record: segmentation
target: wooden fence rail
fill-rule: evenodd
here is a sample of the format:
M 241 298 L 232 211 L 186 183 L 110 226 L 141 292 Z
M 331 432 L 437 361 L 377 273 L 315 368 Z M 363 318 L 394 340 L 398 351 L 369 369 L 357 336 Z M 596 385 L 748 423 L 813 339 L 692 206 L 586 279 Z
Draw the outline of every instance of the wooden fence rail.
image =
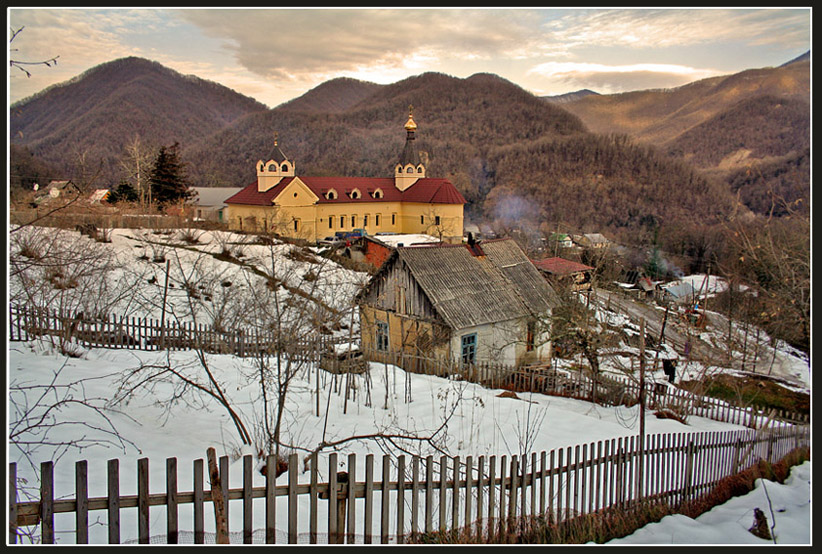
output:
M 207 506 L 217 499 L 228 523 L 228 511 L 242 510 L 242 529 L 233 532 L 234 542 L 277 542 L 278 534 L 289 543 L 406 542 L 422 533 L 455 530 L 479 537 L 533 521 L 560 525 L 580 516 L 615 507 L 628 511 L 644 502 L 663 503 L 676 507 L 708 493 L 722 479 L 757 464 L 761 458 L 774 463 L 795 449 L 809 447 L 810 429 L 806 426 L 785 425 L 764 431 L 747 430 L 723 432 L 650 435 L 641 443 L 636 435 L 542 452 L 510 456 L 426 457 L 384 456 L 378 469 L 373 453 L 365 456 L 363 467 L 355 454 L 347 455 L 346 472 L 341 472 L 337 453 L 330 453 L 323 464 L 316 453 L 307 458 L 307 475 L 300 479 L 302 463 L 296 454 L 289 455 L 286 475 L 276 477 L 274 456 L 266 458 L 264 486 L 252 486 L 256 476 L 251 455 L 242 459 L 242 486 L 230 488 L 228 457 L 221 457 L 207 489 L 203 459 L 193 461 L 193 490 L 179 492 L 177 458 L 165 460 L 165 492 L 150 492 L 148 458 L 137 459 L 137 495 L 121 495 L 119 460 L 108 460 L 106 471 L 107 496 L 89 498 L 89 475 L 97 475 L 86 461 L 75 462 L 75 496 L 55 499 L 54 462 L 41 463 L 39 500 L 19 502 L 16 463 L 9 464 L 9 543 L 16 543 L 24 537 L 50 544 L 67 532 L 54 525 L 60 514 L 74 513 L 73 537 L 66 536 L 65 542 L 90 543 L 89 514 L 99 510 L 106 532 L 94 541 L 116 544 L 123 539 L 144 543 L 154 541 L 205 543 L 214 534 L 205 528 Z M 160 533 L 151 528 L 151 508 L 164 507 L 166 526 Z M 190 522 L 181 522 L 180 506 L 192 505 Z M 328 482 L 318 482 L 321 465 L 327 467 Z M 126 516 L 136 518 L 136 525 L 123 525 Z M 136 529 L 136 537 L 123 537 L 123 531 Z

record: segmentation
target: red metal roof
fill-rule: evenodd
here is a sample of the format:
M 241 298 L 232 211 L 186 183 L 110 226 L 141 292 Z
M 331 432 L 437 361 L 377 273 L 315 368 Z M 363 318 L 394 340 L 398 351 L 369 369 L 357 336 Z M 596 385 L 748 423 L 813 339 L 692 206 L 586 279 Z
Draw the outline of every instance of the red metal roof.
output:
M 554 257 L 532 262 L 540 270 L 557 275 L 567 275 L 578 272 L 595 269 L 592 267 L 558 257 Z
M 421 178 L 405 191 L 397 189 L 392 178 L 344 177 L 303 177 L 298 177 L 319 199 L 318 203 L 325 204 L 382 202 L 405 202 L 455 204 L 465 204 L 466 200 L 451 182 L 446 179 L 436 178 Z M 275 186 L 265 192 L 257 192 L 257 182 L 252 183 L 225 201 L 226 204 L 236 204 L 268 206 L 295 177 L 285 177 Z M 362 196 L 356 199 L 350 198 L 349 193 L 358 188 Z M 333 188 L 337 194 L 336 198 L 327 198 L 327 194 Z M 378 189 L 382 191 L 381 197 L 377 198 L 373 195 Z

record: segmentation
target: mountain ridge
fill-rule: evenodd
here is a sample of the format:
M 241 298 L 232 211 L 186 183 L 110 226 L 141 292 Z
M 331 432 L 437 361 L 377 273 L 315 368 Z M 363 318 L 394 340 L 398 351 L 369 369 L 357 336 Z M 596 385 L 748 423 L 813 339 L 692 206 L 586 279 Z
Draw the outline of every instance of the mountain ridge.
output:
M 669 91 L 638 91 L 616 95 L 591 94 L 562 104 L 541 98 L 497 75 L 482 72 L 463 79 L 430 71 L 385 86 L 343 77 L 321 84 L 304 95 L 272 109 L 217 84 L 174 72 L 146 59 L 126 58 L 102 65 L 13 109 L 10 141 L 74 176 L 78 151 L 94 164 L 100 160 L 109 173 L 95 185 L 111 186 L 127 176 L 119 168 L 126 141 L 137 134 L 153 147 L 179 141 L 192 183 L 201 186 L 245 186 L 255 180 L 254 164 L 269 153 L 275 137 L 302 175 L 389 176 L 405 141 L 404 125 L 411 105 L 418 127 L 416 145 L 425 157 L 429 175 L 450 178 L 467 200 L 466 213 L 469 218 L 496 219 L 502 207 L 525 201 L 528 216 L 515 223 L 536 227 L 549 220 L 580 231 L 607 231 L 629 235 L 655 234 L 662 223 L 671 230 L 678 224 L 689 233 L 703 233 L 732 209 L 735 191 L 743 198 L 757 199 L 785 171 L 770 166 L 766 178 L 753 181 L 733 176 L 736 188 L 733 192 L 729 174 L 718 172 L 713 150 L 699 143 L 709 137 L 724 141 L 730 128 L 739 147 L 774 163 L 791 163 L 803 173 L 809 164 L 792 162 L 804 147 L 804 98 L 809 97 L 808 62 L 800 60 L 779 68 L 765 68 L 699 81 Z M 767 142 L 779 133 L 760 132 L 753 148 L 754 133 L 745 127 L 745 112 L 721 119 L 736 104 L 706 105 L 704 95 L 715 101 L 736 93 L 762 126 L 774 118 L 760 117 L 767 112 L 794 114 L 778 121 L 788 129 L 802 127 L 787 151 Z M 809 198 L 809 180 L 801 182 L 790 197 Z M 689 216 L 688 205 L 700 205 L 700 220 Z M 629 120 L 627 127 L 613 124 L 614 113 Z M 647 137 L 683 137 L 676 144 Z M 754 102 L 769 92 L 774 101 Z M 684 133 L 705 124 L 705 132 Z M 730 150 L 722 159 L 732 159 L 737 153 Z M 760 163 L 749 154 L 745 164 Z M 788 109 L 777 112 L 780 100 Z M 665 188 L 678 192 L 667 196 Z

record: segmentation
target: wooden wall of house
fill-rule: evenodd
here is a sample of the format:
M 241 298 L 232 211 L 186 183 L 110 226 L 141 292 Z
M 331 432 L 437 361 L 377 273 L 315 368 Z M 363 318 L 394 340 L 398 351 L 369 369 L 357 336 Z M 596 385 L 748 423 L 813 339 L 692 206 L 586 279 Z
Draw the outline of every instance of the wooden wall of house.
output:
M 397 258 L 384 272 L 375 279 L 364 299 L 364 303 L 379 309 L 394 312 L 400 315 L 432 320 L 439 319 L 435 309 L 422 290 L 404 262 Z
M 431 321 L 400 315 L 394 312 L 365 305 L 360 305 L 361 342 L 363 350 L 371 352 L 378 350 L 378 346 L 376 342 L 376 332 L 377 322 L 388 323 L 388 351 L 395 353 L 402 352 L 418 356 L 428 356 L 438 358 L 451 358 L 451 330 L 445 326 Z

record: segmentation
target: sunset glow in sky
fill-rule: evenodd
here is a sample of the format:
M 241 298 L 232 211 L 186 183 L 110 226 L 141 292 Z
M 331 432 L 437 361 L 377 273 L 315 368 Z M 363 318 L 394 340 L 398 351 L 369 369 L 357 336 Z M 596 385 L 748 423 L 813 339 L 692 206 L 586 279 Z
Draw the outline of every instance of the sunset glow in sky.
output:
M 129 56 L 148 58 L 179 72 L 214 81 L 272 107 L 299 96 L 323 82 L 344 76 L 386 85 L 429 70 L 463 78 L 476 73 L 494 73 L 538 95 L 555 95 L 586 88 L 605 94 L 643 89 L 676 87 L 699 79 L 755 68 L 781 65 L 811 49 L 811 9 L 532 9 L 126 9 L 12 8 L 7 9 L 9 32 L 24 28 L 10 45 L 10 60 L 40 61 L 59 56 L 55 67 L 29 66 L 31 77 L 10 66 L 7 83 L 10 102 L 24 99 L 52 85 L 64 82 L 101 63 Z

